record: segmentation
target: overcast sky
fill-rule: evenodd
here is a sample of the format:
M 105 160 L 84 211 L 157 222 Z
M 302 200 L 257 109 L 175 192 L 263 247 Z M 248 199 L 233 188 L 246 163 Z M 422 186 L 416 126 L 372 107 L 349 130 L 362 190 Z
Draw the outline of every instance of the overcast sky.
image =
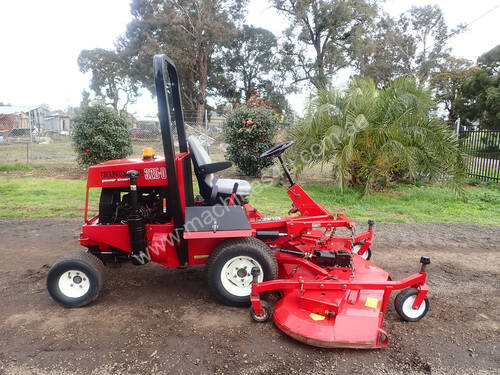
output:
M 80 74 L 77 64 L 77 57 L 82 49 L 105 48 L 113 48 L 116 38 L 125 31 L 126 24 L 130 21 L 129 0 L 1 0 L 0 5 L 0 102 L 31 106 L 46 103 L 53 109 L 77 106 L 81 99 L 82 90 L 88 87 L 89 75 Z M 453 55 L 470 59 L 475 61 L 478 56 L 500 43 L 500 7 L 470 25 L 467 32 L 457 36 L 450 42 Z M 473 1 L 453 0 L 430 1 L 424 0 L 387 0 L 383 6 L 392 16 L 397 16 L 414 5 L 437 4 L 442 8 L 448 25 L 452 27 L 459 23 L 469 23 L 500 4 L 500 0 L 477 0 Z M 250 24 L 268 29 L 279 35 L 285 26 L 266 0 L 250 0 L 248 18 Z M 156 114 L 156 106 L 146 91 L 136 104 L 128 109 L 139 115 Z M 303 92 L 290 98 L 292 106 L 300 113 L 307 93 Z

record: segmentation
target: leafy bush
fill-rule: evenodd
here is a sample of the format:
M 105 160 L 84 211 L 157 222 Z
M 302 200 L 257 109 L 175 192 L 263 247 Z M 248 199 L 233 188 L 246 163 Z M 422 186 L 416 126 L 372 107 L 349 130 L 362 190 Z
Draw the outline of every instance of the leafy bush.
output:
M 72 133 L 73 147 L 77 154 L 77 160 L 80 165 L 88 166 L 108 160 L 124 158 L 128 156 L 132 153 L 132 147 L 128 127 L 128 123 L 125 117 L 120 115 L 112 109 L 102 104 L 90 106 L 84 106 L 75 118 L 73 122 Z
M 299 172 L 309 165 L 319 163 L 330 163 L 342 189 L 349 185 L 360 185 L 364 187 L 365 192 L 397 182 L 433 181 L 444 179 L 460 193 L 465 175 L 464 161 L 454 134 L 449 131 L 444 121 L 434 115 L 434 105 L 429 91 L 408 77 L 391 81 L 383 90 L 377 90 L 371 79 L 355 79 L 347 90 L 341 91 L 331 89 L 321 92 L 310 102 L 305 119 L 302 123 L 292 129 L 291 134 L 295 141 L 296 158 L 295 165 Z
M 272 159 L 264 159 L 260 158 L 260 154 L 272 147 L 278 124 L 278 120 L 274 112 L 271 107 L 267 105 L 255 94 L 245 103 L 241 105 L 237 104 L 235 108 L 228 116 L 226 120 L 224 138 L 228 145 L 226 156 L 229 160 L 233 161 L 241 172 L 248 176 L 256 177 L 260 176 L 262 170 L 272 164 Z

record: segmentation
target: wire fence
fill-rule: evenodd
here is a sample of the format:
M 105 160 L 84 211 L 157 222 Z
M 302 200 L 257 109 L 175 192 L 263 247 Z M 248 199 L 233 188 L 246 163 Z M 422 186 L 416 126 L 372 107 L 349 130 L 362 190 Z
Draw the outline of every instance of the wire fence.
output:
M 459 133 L 459 142 L 466 156 L 467 170 L 469 176 L 475 178 L 485 181 L 500 181 L 500 130 L 461 130 Z
M 18 163 L 49 166 L 48 167 L 64 166 L 72 167 L 77 165 L 76 156 L 72 145 L 71 132 L 71 119 L 69 115 L 50 115 L 42 116 L 33 121 L 33 115 L 21 114 L 0 115 L 0 164 L 14 164 Z M 187 136 L 196 135 L 210 154 L 224 154 L 225 146 L 223 141 L 225 117 L 218 114 L 205 112 L 202 116 L 194 111 L 184 111 L 184 121 Z M 133 148 L 133 156 L 141 155 L 143 148 L 153 147 L 157 155 L 163 155 L 160 125 L 157 116 L 137 117 L 131 119 L 129 132 Z M 282 127 L 292 125 L 295 121 L 287 121 Z M 174 140 L 176 140 L 176 131 L 173 129 Z
M 31 164 L 35 165 L 71 167 L 77 165 L 76 156 L 73 148 L 71 136 L 71 122 L 64 126 L 51 127 L 49 128 L 43 125 L 36 127 L 30 121 L 22 116 L 2 116 L 0 120 L 0 164 Z M 209 152 L 224 153 L 223 137 L 224 117 L 215 115 L 198 120 L 195 112 L 186 112 L 185 117 L 186 136 L 196 135 Z M 160 127 L 157 117 L 138 117 L 131 122 L 129 132 L 133 148 L 133 156 L 141 155 L 143 148 L 153 147 L 157 155 L 163 155 L 163 151 Z M 176 131 L 173 129 L 174 140 L 176 141 Z

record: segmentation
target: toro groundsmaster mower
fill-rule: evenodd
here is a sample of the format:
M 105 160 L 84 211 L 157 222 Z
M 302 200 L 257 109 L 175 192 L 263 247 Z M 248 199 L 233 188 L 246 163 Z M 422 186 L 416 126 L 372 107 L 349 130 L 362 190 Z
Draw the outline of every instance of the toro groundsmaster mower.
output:
M 278 159 L 289 182 L 286 192 L 293 203 L 288 216 L 267 218 L 247 202 L 251 191 L 250 183 L 242 180 L 214 178 L 214 173 L 230 167 L 230 162 L 213 162 L 195 136 L 186 139 L 178 78 L 174 63 L 163 54 L 154 57 L 154 70 L 164 157 L 156 157 L 150 148 L 145 150 L 142 158 L 107 161 L 89 168 L 84 222 L 79 242 L 89 251 L 67 255 L 57 261 L 48 273 L 47 284 L 50 295 L 58 302 L 67 307 L 83 306 L 96 299 L 102 286 L 104 264 L 123 258 L 137 265 L 155 262 L 167 267 L 175 267 L 206 264 L 209 289 L 220 302 L 234 306 L 250 306 L 250 314 L 255 321 L 262 322 L 273 316 L 275 324 L 288 335 L 307 344 L 323 347 L 350 347 L 369 348 L 386 346 L 388 337 L 382 327 L 386 309 L 393 290 L 402 290 L 395 299 L 395 308 L 405 321 L 419 321 L 429 309 L 425 268 L 430 262 L 429 257 L 422 256 L 420 272 L 394 282 L 387 272 L 370 262 L 373 222 L 369 220 L 367 232 L 355 235 L 355 224 L 340 212 L 335 216 L 311 199 L 293 179 L 282 157 L 283 152 L 294 143 L 285 142 L 263 153 L 261 157 Z M 89 188 L 101 188 L 98 216 L 88 217 Z M 272 309 L 261 297 L 262 292 L 277 290 L 281 297 Z M 192 169 L 199 184 L 199 196 L 193 197 Z M 177 130 L 179 152 L 175 152 L 172 134 L 173 122 Z M 339 235 L 336 230 L 343 230 L 347 235 Z

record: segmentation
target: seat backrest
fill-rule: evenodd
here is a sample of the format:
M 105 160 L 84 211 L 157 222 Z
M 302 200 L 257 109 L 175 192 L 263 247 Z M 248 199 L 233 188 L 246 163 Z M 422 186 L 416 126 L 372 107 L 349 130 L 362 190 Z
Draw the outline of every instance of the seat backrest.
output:
M 197 176 L 200 174 L 199 170 L 199 166 L 212 163 L 212 161 L 210 157 L 206 151 L 201 144 L 197 137 L 193 135 L 190 135 L 187 140 L 190 147 L 191 153 L 193 158 L 195 171 Z M 203 176 L 203 179 L 208 186 L 212 187 L 213 183 L 214 175 L 213 173 Z

